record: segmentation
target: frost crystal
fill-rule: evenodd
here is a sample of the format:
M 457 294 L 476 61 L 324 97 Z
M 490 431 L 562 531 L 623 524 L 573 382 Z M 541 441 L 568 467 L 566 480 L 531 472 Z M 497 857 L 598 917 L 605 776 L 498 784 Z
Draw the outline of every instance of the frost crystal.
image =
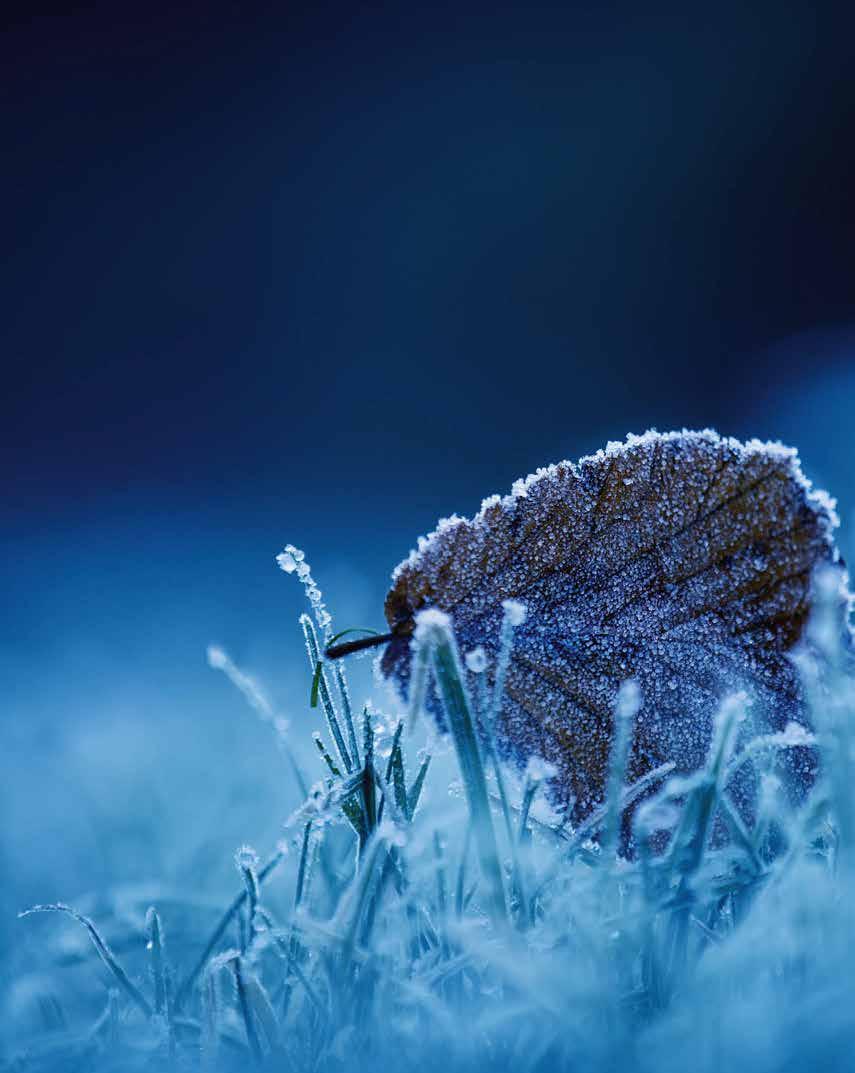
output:
M 276 556 L 276 560 L 281 569 L 287 573 L 291 573 L 295 571 L 297 567 L 297 563 L 292 553 L 286 550 Z
M 781 732 L 789 721 L 806 725 L 805 704 L 790 652 L 801 639 L 812 600 L 811 575 L 824 563 L 834 570 L 839 621 L 844 622 L 848 597 L 832 535 L 838 521 L 830 498 L 813 490 L 801 471 L 795 451 L 777 444 L 736 441 L 709 431 L 635 435 L 579 462 L 551 465 L 514 484 L 511 496 L 486 498 L 475 519 L 446 518 L 395 571 L 385 613 L 395 635 L 380 665 L 404 695 L 408 692 L 411 636 L 450 621 L 462 651 L 485 650 L 487 686 L 493 685 L 504 616 L 517 618 L 497 738 L 501 751 L 523 769 L 531 756 L 542 757 L 558 769 L 550 787 L 556 806 L 569 806 L 574 824 L 602 804 L 615 710 L 636 711 L 626 780 L 635 781 L 660 764 L 673 760 L 679 773 L 690 774 L 703 763 L 711 739 L 714 716 L 723 695 L 744 688 L 768 731 Z M 779 762 L 794 793 L 803 792 L 815 775 L 815 756 L 807 746 L 788 749 Z M 734 780 L 733 794 L 741 809 L 754 792 L 749 764 Z M 634 681 L 637 695 L 623 694 L 616 710 L 621 683 Z
M 239 848 L 235 855 L 235 864 L 239 871 L 250 870 L 254 871 L 258 869 L 259 863 L 259 857 L 254 848 L 248 845 L 244 845 Z
M 502 606 L 509 622 L 513 627 L 517 627 L 523 624 L 526 618 L 526 609 L 525 605 L 515 600 L 508 599 L 502 602 Z
M 623 719 L 632 719 L 638 714 L 642 702 L 641 691 L 637 682 L 632 679 L 622 683 L 618 691 L 616 703 L 616 710 L 619 717 Z
M 525 768 L 525 778 L 530 782 L 537 783 L 545 781 L 554 777 L 559 773 L 555 765 L 544 760 L 539 757 L 533 756 L 528 761 Z
M 322 599 L 322 592 L 317 586 L 311 574 L 311 567 L 305 560 L 305 553 L 300 549 L 290 544 L 276 557 L 276 561 L 282 570 L 288 573 L 295 573 L 304 586 L 318 626 L 322 632 L 325 639 L 329 639 L 332 619 Z
M 466 654 L 465 660 L 467 668 L 474 673 L 482 673 L 487 669 L 488 663 L 486 652 L 482 646 L 478 646 Z

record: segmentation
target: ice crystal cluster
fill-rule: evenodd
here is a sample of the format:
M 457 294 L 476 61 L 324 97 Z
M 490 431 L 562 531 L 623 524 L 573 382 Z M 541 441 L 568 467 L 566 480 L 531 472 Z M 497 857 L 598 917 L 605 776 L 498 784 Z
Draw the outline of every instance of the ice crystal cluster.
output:
M 314 581 L 309 563 L 305 559 L 305 552 L 289 543 L 282 552 L 276 556 L 276 560 L 281 569 L 286 573 L 295 573 L 305 588 L 306 594 L 312 607 L 317 624 L 323 632 L 325 637 L 329 636 L 329 630 L 332 620 L 323 600 L 322 593 Z
M 503 602 L 518 601 L 528 612 L 517 626 L 497 732 L 499 748 L 523 767 L 530 756 L 544 757 L 558 768 L 552 794 L 579 823 L 602 801 L 617 692 L 622 682 L 636 680 L 643 699 L 632 741 L 628 775 L 634 780 L 668 760 L 687 773 L 701 765 L 710 741 L 713 715 L 725 692 L 744 688 L 752 701 L 753 728 L 776 730 L 805 719 L 798 678 L 788 654 L 800 639 L 811 601 L 811 578 L 819 565 L 839 563 L 832 536 L 837 522 L 833 502 L 804 478 L 795 449 L 754 440 L 744 444 L 711 431 L 634 435 L 574 464 L 561 461 L 515 483 L 509 496 L 487 498 L 474 519 L 446 518 L 395 571 L 385 611 L 396 635 L 383 658 L 382 669 L 407 693 L 411 621 L 425 607 L 447 611 L 462 649 L 486 654 L 490 679 L 499 659 Z M 811 783 L 815 765 L 809 748 L 786 752 L 787 782 L 796 797 Z M 735 795 L 743 810 L 749 809 L 754 789 L 746 783 Z M 847 606 L 840 567 L 840 627 Z

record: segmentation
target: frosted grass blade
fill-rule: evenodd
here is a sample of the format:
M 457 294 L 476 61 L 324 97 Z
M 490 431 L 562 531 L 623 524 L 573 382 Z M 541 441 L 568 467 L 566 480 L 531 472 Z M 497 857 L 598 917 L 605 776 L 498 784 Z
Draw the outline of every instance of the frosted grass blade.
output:
M 263 1062 L 263 1053 L 255 1024 L 244 977 L 241 957 L 235 957 L 231 963 L 239 1005 L 244 1025 L 249 1048 L 256 1064 L 260 1066 Z
M 202 953 L 194 966 L 177 991 L 175 999 L 175 1013 L 182 1008 L 200 974 L 207 964 L 234 917 L 242 909 L 248 898 L 247 891 L 245 887 L 235 898 L 226 910 L 204 948 Z M 285 849 L 280 849 L 275 852 L 259 870 L 257 877 L 260 886 L 271 875 L 285 857 Z
M 440 612 L 426 611 L 419 615 L 416 630 L 417 648 L 430 646 L 435 679 L 455 748 L 473 824 L 473 834 L 486 887 L 488 912 L 496 925 L 504 924 L 508 920 L 500 861 L 490 811 L 486 783 L 471 710 L 463 679 L 462 668 L 448 617 Z
M 159 1015 L 166 1013 L 166 984 L 163 948 L 162 925 L 158 914 L 155 908 L 151 906 L 146 913 L 146 930 L 148 934 L 148 944 L 150 952 L 151 970 L 154 992 L 154 1012 Z
M 330 731 L 343 766 L 349 774 L 353 769 L 353 764 L 343 737 L 337 713 L 331 697 L 324 665 L 322 660 L 314 625 L 308 615 L 304 614 L 299 617 L 306 645 L 310 666 L 317 681 L 317 689 Z
M 113 975 L 121 988 L 146 1017 L 151 1017 L 154 1011 L 148 1000 L 131 980 L 112 952 L 92 921 L 63 903 L 53 903 L 34 906 L 18 914 L 22 918 L 39 913 L 54 912 L 66 914 L 79 923 L 85 928 L 100 958 Z

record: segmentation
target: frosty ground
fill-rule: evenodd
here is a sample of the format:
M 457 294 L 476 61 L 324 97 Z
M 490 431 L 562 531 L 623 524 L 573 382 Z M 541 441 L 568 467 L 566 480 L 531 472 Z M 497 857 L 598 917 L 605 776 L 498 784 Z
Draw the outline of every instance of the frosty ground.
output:
M 216 907 L 203 889 L 103 889 L 67 908 L 54 903 L 19 921 L 42 953 L 38 964 L 16 964 L 17 982 L 7 1003 L 4 1060 L 15 1070 L 248 1069 L 425 1069 L 441 1061 L 448 1069 L 848 1069 L 855 1039 L 850 950 L 855 939 L 855 788 L 851 779 L 854 690 L 840 639 L 820 601 L 811 629 L 816 658 L 800 663 L 823 773 L 805 804 L 790 808 L 775 767 L 783 752 L 806 745 L 800 726 L 754 740 L 746 736 L 747 698 L 737 695 L 723 701 L 702 772 L 686 780 L 663 769 L 630 786 L 624 779 L 629 727 L 640 700 L 631 686 L 620 693 L 605 804 L 575 830 L 552 814 L 543 789 L 551 768 L 536 759 L 516 773 L 497 761 L 489 723 L 497 700 L 480 687 L 480 660 L 462 661 L 448 619 L 431 613 L 419 621 L 412 708 L 398 716 L 352 702 L 342 666 L 322 664 L 323 606 L 309 592 L 314 617 L 300 620 L 308 655 L 306 693 L 321 723 L 313 773 L 293 752 L 257 684 L 218 649 L 209 654 L 281 738 L 282 778 L 293 780 L 302 804 L 286 819 L 279 846 L 238 849 L 233 902 Z M 755 769 L 759 792 L 755 820 L 744 824 L 728 796 L 729 779 L 746 763 Z M 427 689 L 437 689 L 451 735 L 439 742 L 420 708 Z M 621 816 L 642 795 L 647 800 L 634 812 L 632 853 L 624 857 Z M 519 610 L 505 611 L 502 645 L 511 646 Z M 714 846 L 708 836 L 717 817 L 730 832 L 726 844 Z

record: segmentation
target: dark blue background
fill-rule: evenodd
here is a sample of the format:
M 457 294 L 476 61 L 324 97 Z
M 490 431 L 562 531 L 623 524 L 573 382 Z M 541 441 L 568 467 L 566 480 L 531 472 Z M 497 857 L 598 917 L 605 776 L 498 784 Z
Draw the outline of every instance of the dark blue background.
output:
M 120 878 L 192 878 L 202 844 L 229 875 L 229 853 L 243 838 L 269 844 L 290 804 L 271 735 L 204 664 L 204 645 L 218 640 L 263 680 L 301 738 L 318 717 L 309 712 L 295 617 L 302 604 L 297 585 L 274 569 L 273 556 L 287 540 L 305 547 L 340 625 L 379 625 L 388 572 L 441 513 L 466 512 L 540 464 L 590 451 L 630 430 L 709 425 L 742 436 L 780 437 L 800 445 L 807 468 L 840 497 L 845 522 L 855 501 L 850 430 L 855 387 L 855 82 L 847 5 L 781 4 L 654 8 L 633 4 L 226 7 L 182 3 L 177 12 L 108 4 L 17 18 L 4 35 L 2 411 L 2 798 L 3 932 L 21 901 L 73 896 Z

